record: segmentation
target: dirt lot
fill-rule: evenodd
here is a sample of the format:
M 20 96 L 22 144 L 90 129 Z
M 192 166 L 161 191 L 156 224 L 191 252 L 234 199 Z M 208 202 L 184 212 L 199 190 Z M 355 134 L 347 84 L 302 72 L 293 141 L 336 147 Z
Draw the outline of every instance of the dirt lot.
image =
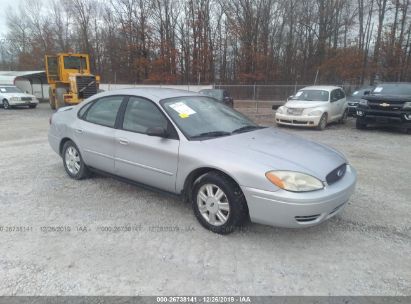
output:
M 295 129 L 283 130 L 330 145 L 344 152 L 359 174 L 358 187 L 347 208 L 337 217 L 317 227 L 301 230 L 288 230 L 253 224 L 247 225 L 243 231 L 226 236 L 220 236 L 202 229 L 193 216 L 189 205 L 172 198 L 99 176 L 79 182 L 69 179 L 64 171 L 61 159 L 49 148 L 47 140 L 48 121 L 51 111 L 45 103 L 35 110 L 0 110 L 0 295 L 211 295 L 274 295 L 411 295 L 411 136 L 387 130 L 356 131 L 353 119 L 344 126 L 333 125 L 323 132 Z

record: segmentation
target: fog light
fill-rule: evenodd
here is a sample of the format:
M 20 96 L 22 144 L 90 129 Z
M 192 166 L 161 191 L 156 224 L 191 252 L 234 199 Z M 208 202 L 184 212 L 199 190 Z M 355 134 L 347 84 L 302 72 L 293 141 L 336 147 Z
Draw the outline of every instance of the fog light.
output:
M 357 111 L 357 115 L 359 116 L 363 116 L 364 115 L 363 111 Z

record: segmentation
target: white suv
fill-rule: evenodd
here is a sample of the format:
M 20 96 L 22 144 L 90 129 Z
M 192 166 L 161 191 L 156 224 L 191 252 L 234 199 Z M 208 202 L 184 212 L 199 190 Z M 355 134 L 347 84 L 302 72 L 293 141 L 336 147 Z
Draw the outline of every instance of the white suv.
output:
M 37 98 L 33 95 L 27 94 L 23 92 L 15 86 L 7 85 L 0 85 L 0 102 L 5 110 L 15 106 L 27 106 L 31 108 L 35 108 L 39 102 Z
M 275 120 L 278 125 L 286 125 L 312 127 L 322 130 L 326 127 L 328 123 L 336 121 L 343 123 L 346 121 L 348 114 L 348 107 L 345 93 L 342 88 L 331 86 L 310 86 L 300 90 L 293 96 L 291 96 L 284 106 L 278 108 L 275 115 Z

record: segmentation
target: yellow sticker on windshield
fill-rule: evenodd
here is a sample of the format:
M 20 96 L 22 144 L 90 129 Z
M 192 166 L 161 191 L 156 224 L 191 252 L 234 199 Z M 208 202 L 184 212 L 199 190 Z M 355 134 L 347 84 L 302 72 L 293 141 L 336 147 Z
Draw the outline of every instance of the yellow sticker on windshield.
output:
M 188 118 L 189 116 L 190 115 L 186 113 L 182 113 L 178 115 L 182 118 Z

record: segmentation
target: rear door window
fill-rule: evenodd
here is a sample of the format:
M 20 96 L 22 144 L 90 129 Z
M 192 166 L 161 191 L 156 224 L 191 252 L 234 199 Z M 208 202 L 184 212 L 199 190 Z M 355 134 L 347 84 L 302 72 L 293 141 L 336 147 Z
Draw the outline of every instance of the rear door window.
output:
M 108 97 L 104 97 L 96 101 L 87 112 L 85 116 L 85 120 L 89 122 L 109 127 L 114 127 L 119 109 L 121 104 L 123 100 L 123 96 L 110 96 Z

